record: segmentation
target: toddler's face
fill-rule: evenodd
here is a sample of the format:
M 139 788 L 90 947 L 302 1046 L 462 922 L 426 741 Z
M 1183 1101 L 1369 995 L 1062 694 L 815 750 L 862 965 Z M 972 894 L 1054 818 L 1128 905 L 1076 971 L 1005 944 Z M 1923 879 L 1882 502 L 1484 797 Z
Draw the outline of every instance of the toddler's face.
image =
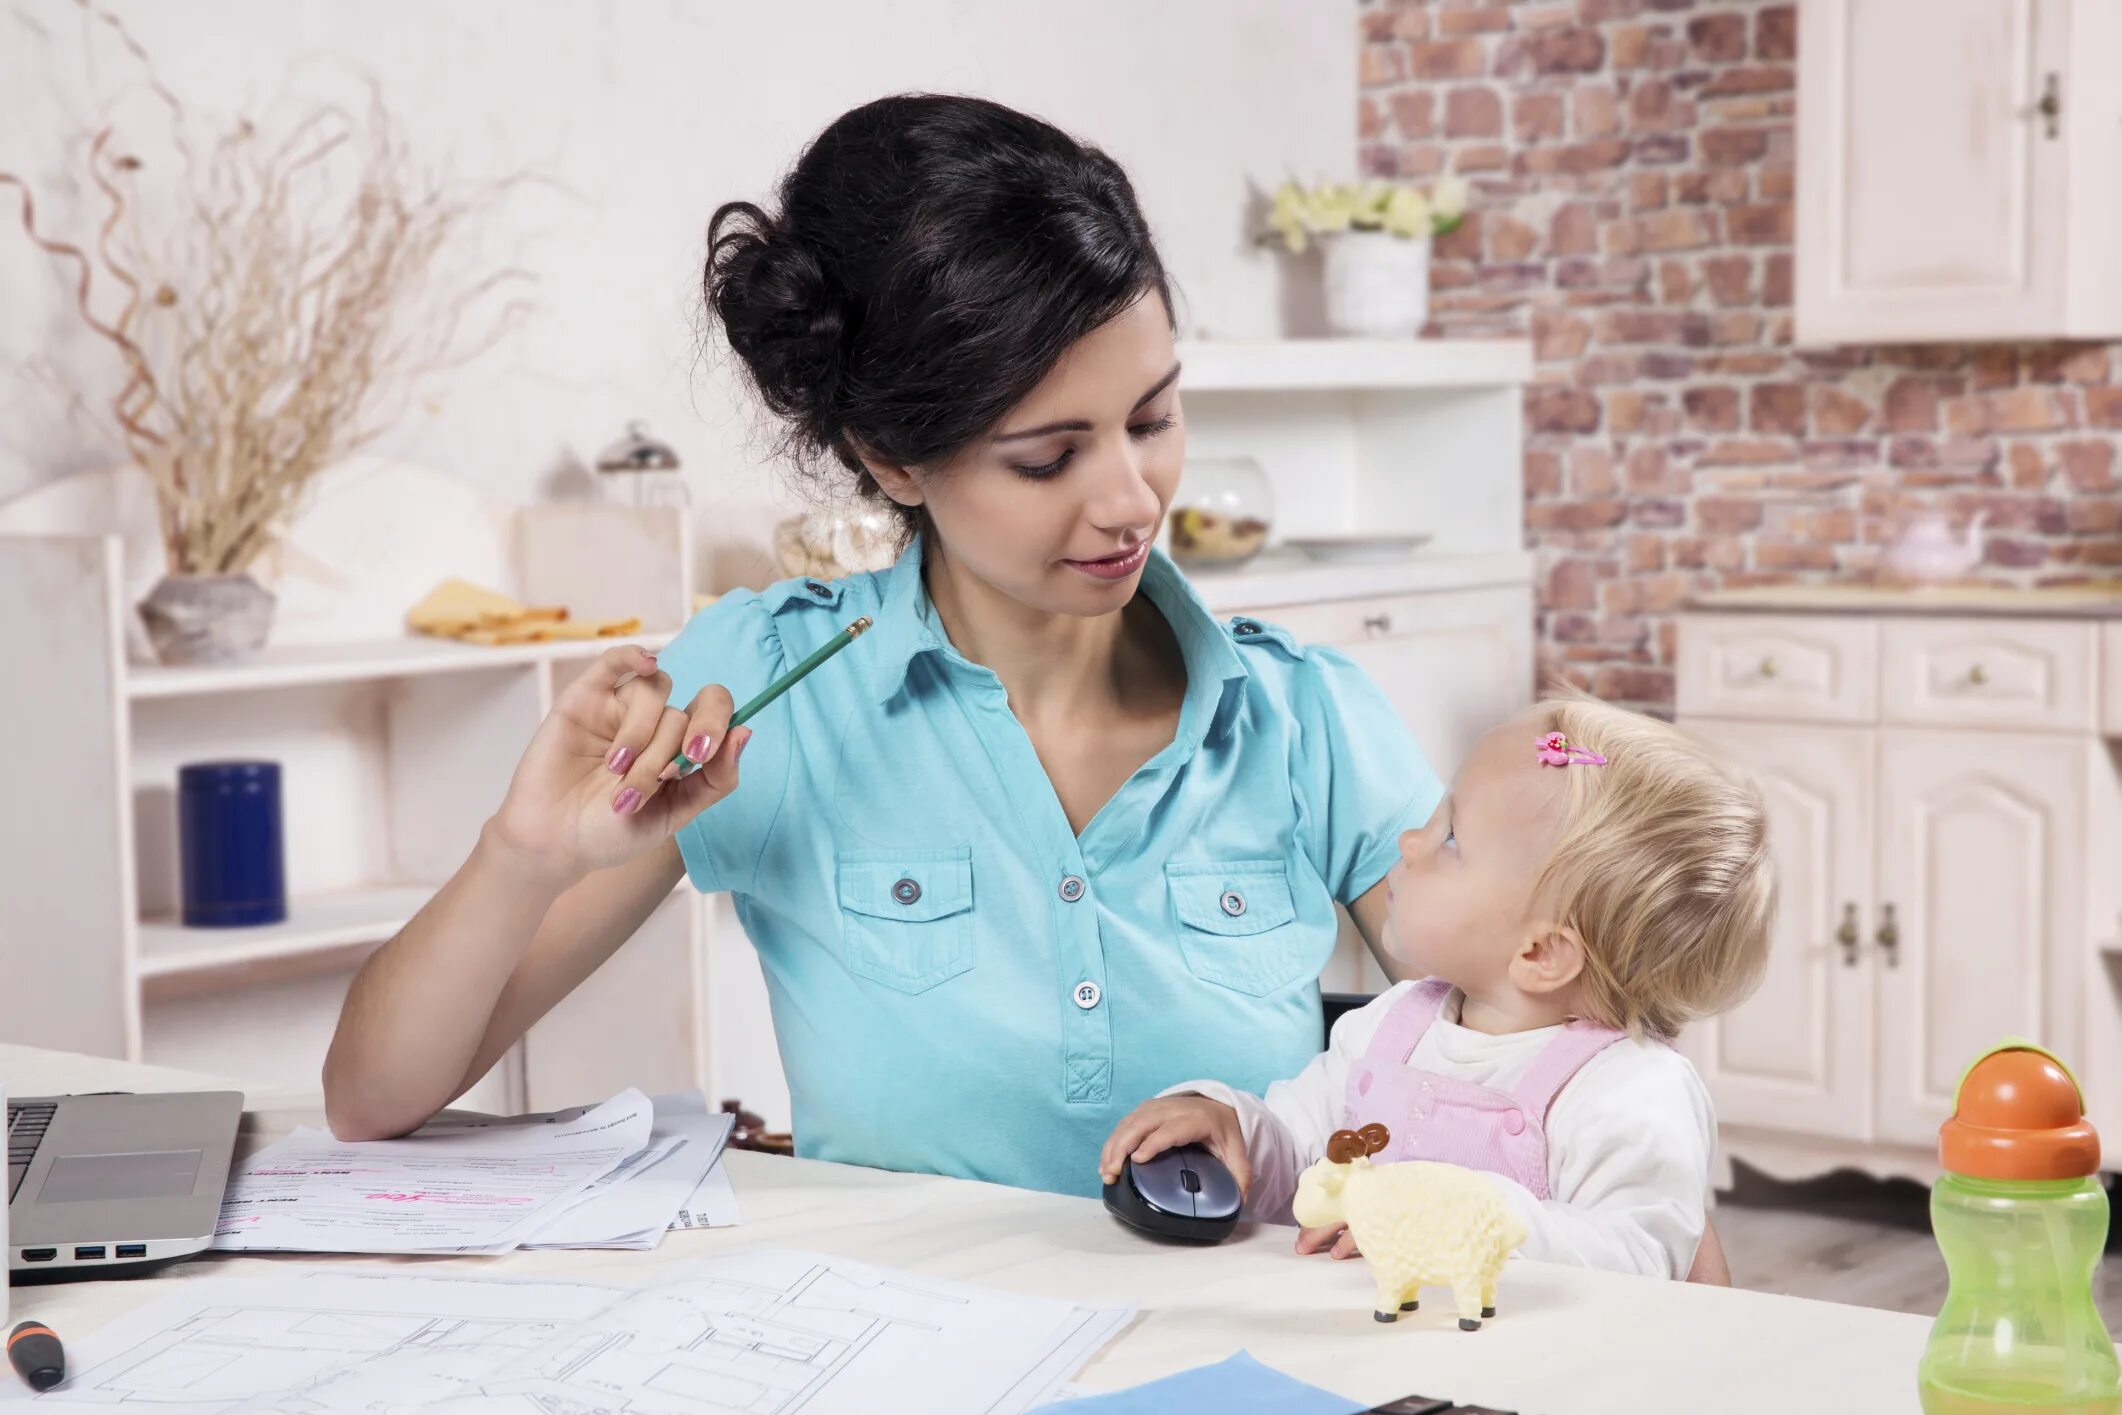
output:
M 1567 802 L 1566 770 L 1539 765 L 1536 755 L 1537 723 L 1527 716 L 1507 722 L 1481 738 L 1426 827 L 1401 835 L 1401 858 L 1389 873 L 1388 952 L 1417 975 L 1435 975 L 1468 990 L 1494 987 L 1504 979 L 1510 961 L 1538 924 L 1532 887 L 1557 842 Z

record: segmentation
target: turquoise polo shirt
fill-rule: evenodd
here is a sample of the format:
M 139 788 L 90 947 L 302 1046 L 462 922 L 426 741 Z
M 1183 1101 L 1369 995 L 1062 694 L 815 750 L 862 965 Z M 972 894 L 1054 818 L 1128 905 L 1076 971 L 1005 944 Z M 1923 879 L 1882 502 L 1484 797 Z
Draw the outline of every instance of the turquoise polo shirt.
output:
M 862 614 L 875 626 L 755 719 L 738 790 L 679 832 L 686 869 L 701 892 L 728 891 L 762 962 L 801 1155 L 874 1167 L 932 1172 L 1087 1196 L 1098 1191 L 1098 1152 L 1113 1125 L 1138 1103 L 1183 1080 L 1210 1077 L 1253 1092 L 1299 1071 L 1322 1047 L 1318 977 L 1336 945 L 1337 911 L 1385 876 L 1403 830 L 1424 824 L 1443 793 L 1440 781 L 1381 692 L 1349 659 L 1248 619 L 1217 623 L 1170 560 L 1153 552 L 1140 587 L 1172 626 L 1188 679 L 1174 740 L 1133 774 L 1077 835 L 996 676 L 952 647 L 925 591 L 918 540 L 889 570 L 833 582 L 797 580 L 726 596 L 696 615 L 660 656 L 678 706 L 719 682 L 741 703 Z

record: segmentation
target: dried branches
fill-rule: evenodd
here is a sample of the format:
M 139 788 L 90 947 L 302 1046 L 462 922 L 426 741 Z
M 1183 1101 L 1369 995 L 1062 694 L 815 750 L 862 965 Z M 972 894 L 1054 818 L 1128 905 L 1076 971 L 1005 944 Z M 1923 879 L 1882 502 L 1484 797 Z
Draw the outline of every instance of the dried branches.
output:
M 191 118 L 116 17 L 77 0 L 140 61 L 170 118 L 164 138 L 177 157 L 164 190 L 143 189 L 144 162 L 106 126 L 89 142 L 84 161 L 104 214 L 88 242 L 62 240 L 42 229 L 30 185 L 18 174 L 0 170 L 0 185 L 20 192 L 22 228 L 37 247 L 75 268 L 74 305 L 85 324 L 119 355 L 125 377 L 108 405 L 119 440 L 152 480 L 172 573 L 234 573 L 252 564 L 294 510 L 310 477 L 386 430 L 406 391 L 420 378 L 475 357 L 506 335 L 521 307 L 500 298 L 521 271 L 466 269 L 465 229 L 514 185 L 513 179 L 467 187 L 442 181 L 420 167 L 373 85 L 365 113 L 322 102 L 273 137 L 259 121 L 239 119 L 199 149 L 186 133 Z

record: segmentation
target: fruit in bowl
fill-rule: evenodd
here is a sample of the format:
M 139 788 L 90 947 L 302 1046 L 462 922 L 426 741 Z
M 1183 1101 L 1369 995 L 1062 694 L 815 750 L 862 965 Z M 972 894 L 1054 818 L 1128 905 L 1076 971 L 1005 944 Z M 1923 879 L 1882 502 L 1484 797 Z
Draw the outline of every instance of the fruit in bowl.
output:
M 1197 506 L 1177 509 L 1171 515 L 1171 545 L 1174 558 L 1187 566 L 1206 568 L 1228 568 L 1245 563 L 1260 551 L 1268 539 L 1269 524 L 1261 518 L 1231 515 Z

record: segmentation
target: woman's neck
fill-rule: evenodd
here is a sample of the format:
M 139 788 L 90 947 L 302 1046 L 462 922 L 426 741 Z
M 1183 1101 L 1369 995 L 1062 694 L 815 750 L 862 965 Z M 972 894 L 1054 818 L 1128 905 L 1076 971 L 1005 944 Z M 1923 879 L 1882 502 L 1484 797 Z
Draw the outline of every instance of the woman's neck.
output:
M 968 660 L 991 669 L 1003 684 L 1014 712 L 1024 722 L 1088 720 L 1126 708 L 1124 686 L 1142 679 L 1129 671 L 1141 653 L 1138 637 L 1130 631 L 1130 610 L 1089 617 L 1039 611 L 1010 598 L 959 565 L 933 541 L 927 546 L 923 570 L 928 594 L 950 643 Z

